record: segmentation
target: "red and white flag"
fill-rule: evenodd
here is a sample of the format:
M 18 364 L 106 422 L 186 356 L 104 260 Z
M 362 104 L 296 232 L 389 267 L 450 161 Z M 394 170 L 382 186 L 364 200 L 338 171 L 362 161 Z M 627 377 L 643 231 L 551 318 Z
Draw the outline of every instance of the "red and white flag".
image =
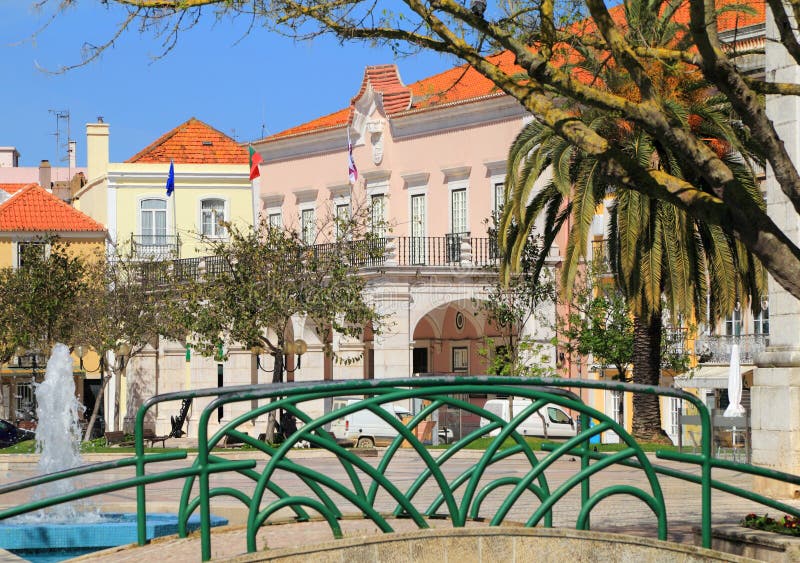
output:
M 349 128 L 348 129 L 348 169 L 349 181 L 351 185 L 357 184 L 358 176 L 358 171 L 355 163 L 353 157 L 352 148 L 352 144 L 350 139 Z

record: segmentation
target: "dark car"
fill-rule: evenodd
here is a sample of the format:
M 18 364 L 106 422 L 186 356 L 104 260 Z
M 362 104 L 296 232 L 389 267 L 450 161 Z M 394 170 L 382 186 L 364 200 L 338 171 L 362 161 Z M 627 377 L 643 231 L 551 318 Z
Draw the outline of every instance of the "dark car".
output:
M 29 430 L 22 429 L 7 421 L 0 419 L 0 448 L 5 448 L 20 442 L 33 439 L 35 438 L 35 433 Z

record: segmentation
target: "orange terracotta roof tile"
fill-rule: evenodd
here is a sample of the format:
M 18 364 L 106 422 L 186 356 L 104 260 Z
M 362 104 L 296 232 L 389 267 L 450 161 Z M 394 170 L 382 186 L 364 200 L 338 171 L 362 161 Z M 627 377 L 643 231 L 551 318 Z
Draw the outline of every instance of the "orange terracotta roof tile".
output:
M 491 95 L 504 95 L 495 84 L 468 65 L 463 65 L 423 79 L 406 87 L 401 82 L 395 65 L 367 66 L 358 95 L 353 98 L 349 107 L 272 135 L 265 140 L 277 140 L 285 137 L 345 126 L 351 120 L 353 103 L 365 92 L 368 83 L 383 94 L 384 106 L 388 115 L 396 114 L 406 110 L 426 109 L 453 103 L 466 103 L 479 100 Z M 718 31 L 725 31 L 765 22 L 765 3 L 764 0 L 746 4 L 755 12 L 751 14 L 735 11 L 726 11 L 718 16 Z M 522 69 L 515 68 L 514 57 L 510 52 L 502 52 L 487 59 L 506 72 L 516 72 Z M 689 2 L 686 0 L 676 11 L 676 21 L 686 24 L 689 20 Z M 624 12 L 622 4 L 610 9 L 613 20 L 620 25 L 624 24 Z M 740 4 L 740 0 L 717 0 L 717 7 Z M 594 23 L 587 19 L 582 32 L 588 32 Z M 412 91 L 411 103 L 406 105 L 406 90 Z M 584 71 L 574 69 L 579 74 Z
M 28 183 L 0 183 L 0 189 L 10 194 L 12 194 L 29 185 L 35 185 Z
M 176 163 L 221 164 L 249 164 L 249 155 L 247 149 L 242 146 L 230 137 L 192 116 L 189 120 L 163 135 L 141 151 L 125 162 L 132 163 L 169 163 L 172 159 Z
M 412 101 L 411 89 L 404 85 L 401 81 L 396 64 L 367 66 L 360 90 L 351 100 L 351 104 L 355 103 L 363 94 L 369 86 L 381 94 L 383 107 L 388 115 L 409 109 Z
M 15 193 L 0 205 L 0 231 L 6 232 L 13 231 L 68 232 L 92 232 L 101 233 L 106 231 L 104 226 L 88 216 L 72 207 L 36 184 L 30 184 Z

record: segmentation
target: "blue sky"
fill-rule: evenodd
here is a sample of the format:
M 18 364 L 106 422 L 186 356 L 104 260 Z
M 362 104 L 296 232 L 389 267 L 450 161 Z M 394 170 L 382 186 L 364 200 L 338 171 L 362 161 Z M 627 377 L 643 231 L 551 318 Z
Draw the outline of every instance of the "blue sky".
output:
M 365 65 L 396 62 L 406 84 L 454 66 L 454 60 L 429 53 L 396 60 L 390 50 L 359 44 L 340 44 L 328 38 L 299 43 L 257 29 L 245 37 L 246 21 L 214 22 L 212 14 L 198 27 L 182 36 L 176 48 L 164 59 L 152 61 L 160 51 L 160 39 L 130 31 L 99 60 L 61 75 L 49 75 L 36 67 L 54 69 L 80 61 L 83 42 L 98 44 L 109 38 L 121 16 L 119 10 L 107 9 L 93 1 L 81 2 L 31 40 L 31 36 L 46 22 L 50 14 L 34 12 L 32 0 L 0 0 L 0 125 L 0 146 L 17 146 L 23 166 L 36 166 L 41 159 L 49 159 L 54 166 L 67 153 L 62 148 L 57 152 L 55 137 L 56 118 L 49 110 L 69 110 L 71 137 L 76 140 L 78 165 L 85 165 L 85 124 L 102 115 L 111 128 L 110 150 L 112 162 L 127 159 L 165 132 L 194 116 L 243 142 L 261 137 L 263 124 L 268 135 L 345 107 L 358 89 Z M 67 124 L 61 120 L 62 132 Z

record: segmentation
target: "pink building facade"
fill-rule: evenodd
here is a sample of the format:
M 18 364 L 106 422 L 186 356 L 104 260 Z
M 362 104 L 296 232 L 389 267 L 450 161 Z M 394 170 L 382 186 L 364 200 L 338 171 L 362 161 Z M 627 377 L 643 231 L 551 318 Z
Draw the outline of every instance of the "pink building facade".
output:
M 348 108 L 253 143 L 263 158 L 260 182 L 260 212 L 272 223 L 296 228 L 306 239 L 323 242 L 327 234 L 312 227 L 353 206 L 366 205 L 372 218 L 385 223 L 386 260 L 361 272 L 369 279 L 368 294 L 389 322 L 381 335 L 368 334 L 362 342 L 333 342 L 337 354 L 360 359 L 346 368 L 325 357 L 311 327 L 297 323 L 294 337 L 307 339 L 310 349 L 294 379 L 406 377 L 415 373 L 486 373 L 486 346 L 497 334 L 475 303 L 486 296 L 485 288 L 496 281 L 496 250 L 486 234 L 490 219 L 502 204 L 508 147 L 529 117 L 516 101 L 496 91 L 474 71 L 457 68 L 406 87 L 393 64 L 367 68 L 362 82 Z M 552 334 L 549 324 L 534 320 L 526 330 L 543 345 L 537 360 L 555 368 L 556 350 L 549 342 Z M 359 177 L 353 185 L 348 179 L 348 133 Z M 559 261 L 554 248 L 553 264 Z M 541 313 L 552 318 L 552 310 Z

